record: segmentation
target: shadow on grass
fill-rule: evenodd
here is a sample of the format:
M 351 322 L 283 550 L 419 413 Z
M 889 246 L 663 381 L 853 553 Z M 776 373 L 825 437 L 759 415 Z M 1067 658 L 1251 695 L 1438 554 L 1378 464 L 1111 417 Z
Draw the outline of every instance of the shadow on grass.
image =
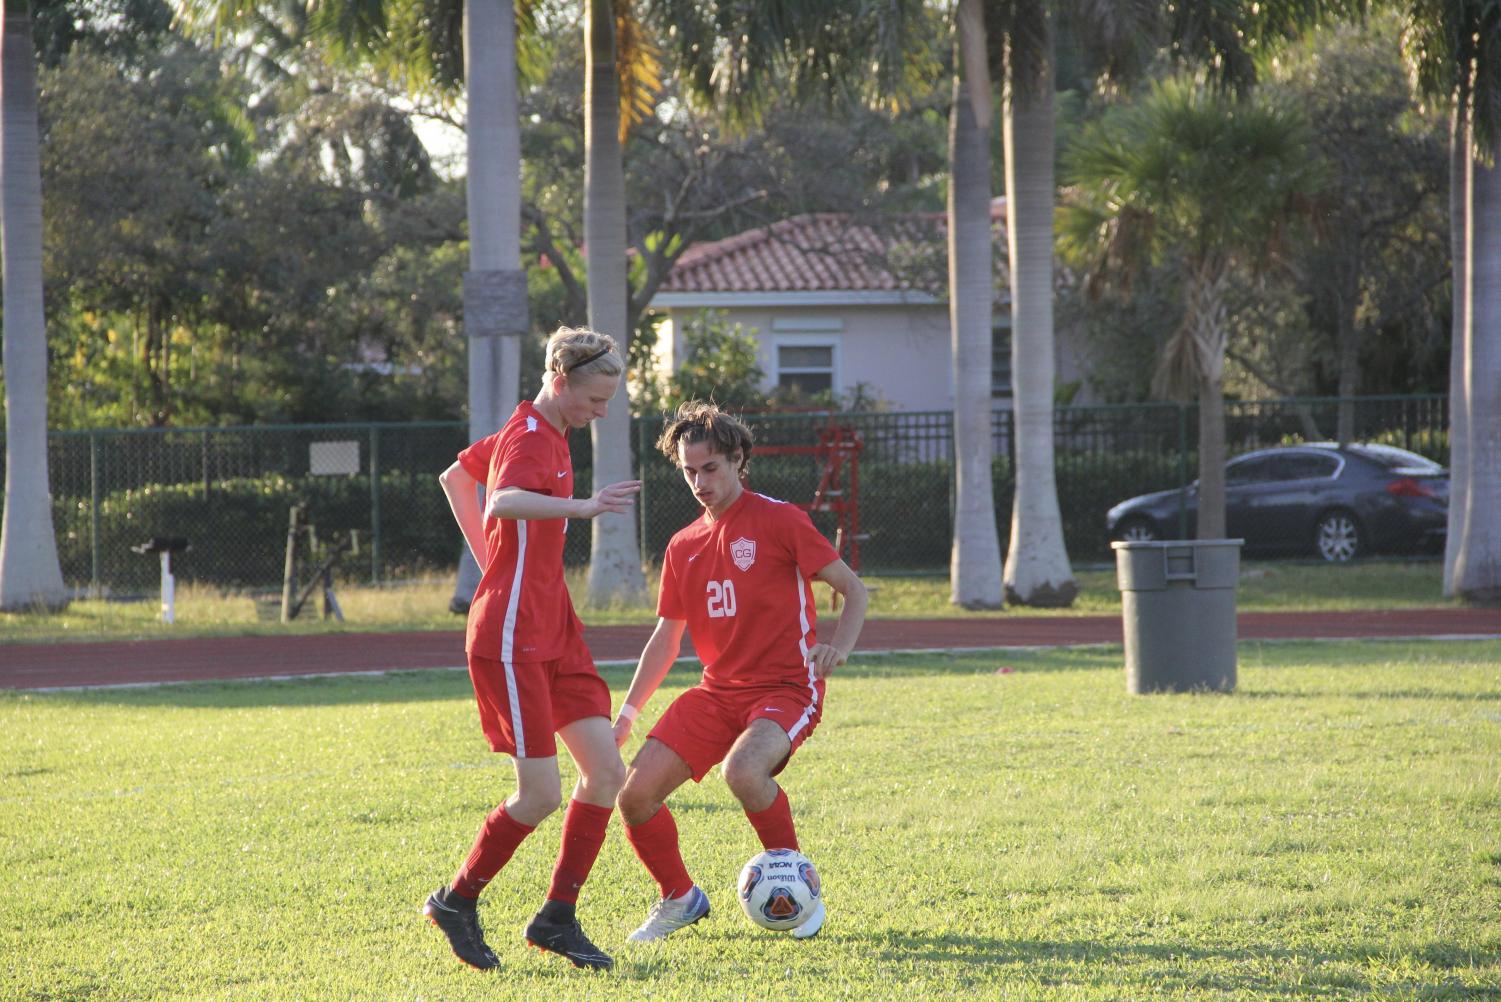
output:
M 1160 942 L 1131 943 L 1084 941 L 1016 940 L 958 935 L 922 936 L 890 932 L 852 936 L 864 953 L 890 963 L 917 962 L 1016 967 L 1044 983 L 1080 984 L 1081 969 L 1096 968 L 1102 980 L 1097 987 L 1130 993 L 1130 985 L 1121 983 L 1120 974 L 1138 974 L 1140 988 L 1155 994 L 1166 990 L 1215 988 L 1227 991 L 1319 997 L 1393 988 L 1461 990 L 1453 980 L 1461 971 L 1477 974 L 1501 962 L 1501 952 L 1466 950 L 1450 944 L 1432 943 L 1396 956 L 1386 947 L 1356 945 L 1339 952 L 1265 944 L 1219 948 Z M 1368 971 L 1395 961 L 1424 973 L 1403 978 L 1401 986 L 1374 982 Z M 1283 968 L 1297 980 L 1289 980 L 1275 971 L 1256 970 L 1270 965 Z M 1244 969 L 1244 973 L 1225 969 L 1225 964 Z
M 1427 700 L 1450 702 L 1501 702 L 1501 691 L 1491 692 L 1407 689 L 1336 693 L 1327 691 L 1259 690 L 1238 693 L 1242 698 L 1255 699 L 1316 699 L 1326 701 L 1333 698 L 1342 698 L 1358 700 Z

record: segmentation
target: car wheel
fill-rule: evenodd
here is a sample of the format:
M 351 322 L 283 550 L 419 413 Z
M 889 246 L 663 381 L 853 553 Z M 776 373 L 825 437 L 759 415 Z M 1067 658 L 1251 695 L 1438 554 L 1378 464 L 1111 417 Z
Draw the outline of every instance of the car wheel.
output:
M 1117 537 L 1123 541 L 1150 541 L 1158 539 L 1159 535 L 1154 524 L 1143 517 L 1134 517 L 1126 520 L 1118 526 Z
M 1344 510 L 1333 510 L 1322 515 L 1317 522 L 1315 533 L 1315 547 L 1318 555 L 1328 562 L 1348 562 L 1363 553 L 1363 543 L 1359 525 L 1352 513 Z

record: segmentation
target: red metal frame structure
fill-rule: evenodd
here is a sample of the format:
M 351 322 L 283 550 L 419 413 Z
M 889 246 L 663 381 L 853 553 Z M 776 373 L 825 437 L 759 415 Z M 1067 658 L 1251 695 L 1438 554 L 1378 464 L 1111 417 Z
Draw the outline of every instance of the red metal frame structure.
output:
M 820 430 L 817 445 L 755 445 L 754 455 L 810 455 L 820 464 L 820 478 L 810 503 L 791 502 L 810 512 L 831 512 L 836 515 L 837 525 L 834 543 L 836 550 L 851 568 L 858 572 L 860 564 L 859 542 L 862 537 L 859 519 L 859 457 L 864 445 L 854 427 L 838 423 L 832 414 L 827 424 Z

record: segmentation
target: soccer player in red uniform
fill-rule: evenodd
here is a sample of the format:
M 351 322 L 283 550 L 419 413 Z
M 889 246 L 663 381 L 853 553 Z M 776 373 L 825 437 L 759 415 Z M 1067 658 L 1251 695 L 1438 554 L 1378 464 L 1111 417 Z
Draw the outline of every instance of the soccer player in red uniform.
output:
M 482 728 L 492 750 L 513 756 L 517 789 L 488 816 L 451 884 L 432 893 L 423 911 L 446 935 L 456 956 L 480 970 L 500 964 L 484 940 L 476 909 L 478 896 L 520 844 L 562 802 L 555 736 L 561 737 L 577 764 L 579 777 L 564 817 L 561 848 L 544 904 L 523 931 L 528 943 L 567 958 L 577 967 L 609 969 L 614 962 L 585 937 L 574 914 L 578 895 L 600 850 L 624 769 L 609 721 L 611 698 L 586 645 L 564 581 L 563 550 L 568 520 L 629 511 L 641 482 L 629 481 L 605 486 L 589 499 L 575 499 L 567 433 L 605 414 L 625 368 L 612 338 L 592 331 L 562 328 L 549 339 L 543 386 L 534 400 L 520 403 L 502 431 L 468 446 L 439 478 L 459 525 L 483 573 L 469 611 L 466 650 Z M 483 511 L 475 489 L 486 488 Z
M 618 802 L 630 844 L 659 886 L 661 897 L 644 924 L 627 938 L 637 942 L 659 940 L 709 914 L 709 901 L 687 873 L 667 797 L 690 778 L 697 782 L 722 760 L 724 777 L 766 849 L 799 847 L 787 794 L 774 780 L 823 715 L 826 676 L 849 657 L 864 622 L 867 589 L 800 508 L 747 490 L 743 481 L 753 442 L 749 428 L 711 404 L 691 402 L 681 406 L 657 444 L 678 465 L 705 513 L 672 537 L 664 556 L 656 628 L 646 645 L 614 727 L 616 742 L 623 745 L 636 718 L 676 660 L 686 627 L 705 670 L 701 682 L 678 697 L 662 715 L 629 768 Z M 828 582 L 843 598 L 842 612 L 830 639 L 819 641 L 811 580 Z M 815 936 L 825 921 L 823 901 L 793 937 Z

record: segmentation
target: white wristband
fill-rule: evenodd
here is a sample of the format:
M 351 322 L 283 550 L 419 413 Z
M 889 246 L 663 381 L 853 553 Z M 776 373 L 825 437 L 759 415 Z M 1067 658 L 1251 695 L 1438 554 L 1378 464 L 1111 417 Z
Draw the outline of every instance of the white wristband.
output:
M 636 719 L 640 712 L 638 708 L 628 703 L 623 703 L 618 713 L 618 717 L 632 722 Z

